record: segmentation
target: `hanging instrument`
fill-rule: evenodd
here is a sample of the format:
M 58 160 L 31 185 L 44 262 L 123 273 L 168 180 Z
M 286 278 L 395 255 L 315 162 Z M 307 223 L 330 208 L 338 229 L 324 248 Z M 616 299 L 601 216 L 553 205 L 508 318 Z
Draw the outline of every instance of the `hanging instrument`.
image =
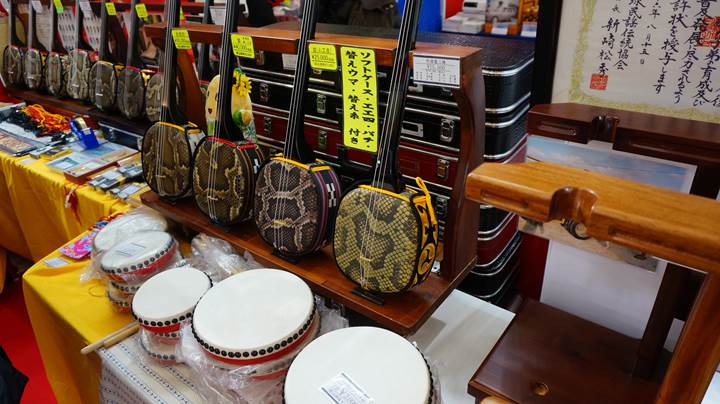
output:
M 45 52 L 37 38 L 36 25 L 37 11 L 33 5 L 28 4 L 28 16 L 27 49 L 24 56 L 24 68 L 25 84 L 29 89 L 34 90 L 41 89 L 44 83 L 43 79 Z
M 8 15 L 8 26 L 9 30 L 8 37 L 8 43 L 3 52 L 3 77 L 6 85 L 13 87 L 24 85 L 24 75 L 23 70 L 24 52 L 20 41 L 17 35 L 16 26 L 16 5 L 9 0 L 3 1 L 3 5 L 7 11 Z
M 83 11 L 81 5 L 81 0 L 76 0 L 75 7 L 75 46 L 69 55 L 70 62 L 69 69 L 69 76 L 67 84 L 67 92 L 70 97 L 76 100 L 87 101 L 90 95 L 90 72 L 93 62 L 89 46 L 85 44 L 82 37 L 83 27 Z
M 66 84 L 69 72 L 69 58 L 63 46 L 58 30 L 58 13 L 56 7 L 52 5 L 50 7 L 51 16 L 50 27 L 50 36 L 49 53 L 46 60 L 45 67 L 45 82 L 48 93 L 57 97 L 63 97 L 67 95 Z
M 90 95 L 91 103 L 101 110 L 108 111 L 114 108 L 116 99 L 117 83 L 117 72 L 115 64 L 110 61 L 108 49 L 108 13 L 107 0 L 100 1 L 100 40 L 98 54 L 98 59 L 93 65 L 90 73 L 91 87 L 93 91 Z
M 404 291 L 418 284 L 427 278 L 434 263 L 438 240 L 438 224 L 428 191 L 420 177 L 416 179 L 420 192 L 405 190 L 401 182 L 397 152 L 406 95 L 409 82 L 409 52 L 414 48 L 421 0 L 407 0 L 404 9 L 389 91 L 389 95 L 372 182 L 352 190 L 341 201 L 335 229 L 334 248 L 336 262 L 342 273 L 368 291 L 382 293 L 391 293 Z
M 144 179 L 152 190 L 162 198 L 174 200 L 190 195 L 192 191 L 192 169 L 196 146 L 205 135 L 195 124 L 187 122 L 177 106 L 177 91 L 176 68 L 177 50 L 174 45 L 172 32 L 179 24 L 180 0 L 170 0 L 166 7 L 166 19 L 167 25 L 165 42 L 164 71 L 158 74 L 162 79 L 162 95 L 159 118 L 145 133 L 142 146 L 142 162 Z
M 318 0 L 303 1 L 302 22 L 295 78 L 291 95 L 290 108 L 284 148 L 282 155 L 273 157 L 261 170 L 256 188 L 254 211 L 255 224 L 262 238 L 275 249 L 276 253 L 282 256 L 296 257 L 316 251 L 326 243 L 332 235 L 334 219 L 341 193 L 340 182 L 336 174 L 330 166 L 316 159 L 304 137 L 304 107 L 303 102 L 308 86 L 309 64 L 308 41 L 314 38 L 318 11 Z
M 118 108 L 124 117 L 128 119 L 136 119 L 142 116 L 145 108 L 146 84 L 148 72 L 143 70 L 138 50 L 138 38 L 141 21 L 136 9 L 139 0 L 132 0 L 131 5 L 130 24 L 128 34 L 128 43 L 126 57 L 126 64 L 120 75 L 118 82 Z
M 261 165 L 265 161 L 264 155 L 254 142 L 246 140 L 242 129 L 238 129 L 233 117 L 232 102 L 231 98 L 235 87 L 243 86 L 243 78 L 247 79 L 244 75 L 236 73 L 234 66 L 235 59 L 232 52 L 231 37 L 235 30 L 238 13 L 238 0 L 228 0 L 226 4 L 225 22 L 222 40 L 220 68 L 219 89 L 215 97 L 212 93 L 205 102 L 217 110 L 215 123 L 208 119 L 210 136 L 205 138 L 198 147 L 193 173 L 193 189 L 197 205 L 213 222 L 223 225 L 228 225 L 249 218 L 255 189 L 256 176 Z M 247 119 L 248 124 L 252 122 L 252 113 Z M 245 94 L 249 104 L 249 89 Z

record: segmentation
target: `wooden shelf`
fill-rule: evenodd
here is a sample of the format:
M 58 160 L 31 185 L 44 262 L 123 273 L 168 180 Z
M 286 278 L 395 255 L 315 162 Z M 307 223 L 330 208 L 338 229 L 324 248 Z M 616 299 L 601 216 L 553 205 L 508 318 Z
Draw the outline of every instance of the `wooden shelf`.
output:
M 297 44 L 300 33 L 298 29 L 291 29 L 275 28 L 271 25 L 266 27 L 253 27 L 239 26 L 236 32 L 253 37 L 254 50 L 259 51 L 273 52 L 293 54 L 297 53 Z M 381 66 L 392 66 L 397 40 L 393 38 L 362 37 L 358 36 L 323 32 L 320 26 L 313 43 L 332 44 L 338 46 L 353 46 L 371 48 L 376 51 L 376 63 Z M 464 70 L 469 70 L 470 66 L 480 65 L 480 52 L 478 48 L 454 45 L 450 46 L 436 43 L 418 42 L 412 53 L 445 56 L 460 59 Z M 185 22 L 180 25 L 187 29 L 191 41 L 195 43 L 208 43 L 216 45 L 220 45 L 223 27 L 219 25 Z M 145 33 L 159 46 L 163 46 L 166 27 L 165 22 L 144 25 Z
M 161 199 L 153 192 L 147 192 L 141 196 L 142 202 L 170 219 L 195 230 L 227 241 L 240 251 L 248 251 L 262 264 L 270 267 L 283 269 L 293 273 L 305 280 L 314 292 L 331 299 L 393 331 L 403 335 L 411 334 L 421 326 L 469 272 L 473 265 L 468 266 L 450 282 L 435 274 L 431 274 L 427 280 L 419 286 L 402 294 L 384 296 L 385 301 L 383 305 L 373 303 L 352 293 L 355 284 L 346 278 L 338 269 L 332 256 L 331 248 L 327 247 L 319 252 L 305 257 L 297 264 L 290 263 L 272 254 L 271 248 L 262 240 L 251 223 L 236 225 L 229 231 L 214 225 L 199 211 L 191 199 L 186 199 L 173 204 Z
M 56 112 L 90 116 L 94 121 L 106 123 L 119 129 L 138 134 L 143 134 L 151 124 L 146 120 L 130 121 L 126 119 L 118 112 L 108 112 L 100 111 L 92 105 L 67 98 L 58 98 L 31 90 L 25 89 L 8 89 L 8 92 L 12 97 L 17 98 L 29 104 L 39 104 L 51 110 Z
M 590 404 L 621 403 L 649 403 L 653 401 L 659 386 L 658 382 L 632 377 L 633 364 L 639 341 L 588 321 L 535 301 L 527 301 L 516 316 L 483 365 L 469 382 L 468 393 L 479 398 L 489 395 L 518 403 L 579 403 Z M 542 396 L 533 391 L 541 383 L 548 388 L 546 395 Z

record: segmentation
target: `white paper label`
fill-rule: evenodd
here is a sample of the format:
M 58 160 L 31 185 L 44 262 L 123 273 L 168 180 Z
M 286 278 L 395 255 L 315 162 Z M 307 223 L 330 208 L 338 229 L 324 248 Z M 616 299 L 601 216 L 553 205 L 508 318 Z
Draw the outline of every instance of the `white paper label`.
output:
M 508 30 L 509 24 L 507 23 L 495 23 L 492 28 L 491 33 L 495 35 L 506 35 L 508 34 Z
M 534 38 L 536 38 L 537 32 L 537 23 L 535 22 L 523 22 L 522 26 L 522 30 L 520 35 L 523 37 Z
M 322 385 L 319 389 L 323 392 L 336 404 L 367 404 L 374 403 L 374 400 L 367 394 L 354 382 L 344 373 L 340 373 Z
M 33 8 L 38 14 L 42 14 L 44 10 L 42 3 L 40 0 L 32 0 L 31 5 L 32 3 Z
M 451 58 L 435 56 L 425 56 L 415 55 L 413 61 L 414 65 L 413 76 L 413 80 L 415 84 L 420 84 L 440 86 L 447 86 L 459 88 L 460 84 L 460 60 L 456 58 Z
M 19 163 L 25 165 L 30 164 L 36 161 L 38 161 L 37 160 L 31 157 L 27 158 L 26 158 L 20 161 Z
M 286 70 L 296 70 L 297 60 L 297 55 L 295 54 L 282 54 L 283 68 Z
M 89 1 L 80 1 L 79 4 L 81 9 L 83 13 L 87 13 L 88 14 L 92 13 L 92 9 Z
M 115 179 L 121 176 L 121 174 L 117 171 L 109 171 L 111 172 L 104 173 L 102 176 L 103 178 L 111 180 Z
M 48 266 L 48 267 L 55 268 L 61 267 L 69 264 L 69 262 L 59 257 L 54 258 L 50 259 L 44 261 L 44 264 Z
M 118 254 L 128 257 L 134 256 L 138 254 L 146 249 L 146 246 L 139 244 L 135 243 L 131 243 L 121 248 L 119 248 L 116 250 Z
M 210 12 L 212 23 L 218 25 L 223 25 L 225 21 L 225 7 L 215 7 L 215 6 L 210 8 Z

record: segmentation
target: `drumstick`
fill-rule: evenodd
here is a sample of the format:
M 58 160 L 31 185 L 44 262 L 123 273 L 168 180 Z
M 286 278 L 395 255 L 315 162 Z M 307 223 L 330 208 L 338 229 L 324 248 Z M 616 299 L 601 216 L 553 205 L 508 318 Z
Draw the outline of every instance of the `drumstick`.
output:
M 109 348 L 115 344 L 121 341 L 137 332 L 139 328 L 139 324 L 135 322 L 134 326 L 110 338 L 106 339 L 103 345 L 104 348 Z
M 82 354 L 88 354 L 104 346 L 105 342 L 106 341 L 130 329 L 137 330 L 138 323 L 134 321 L 127 324 L 121 328 L 103 337 L 83 348 L 81 351 Z

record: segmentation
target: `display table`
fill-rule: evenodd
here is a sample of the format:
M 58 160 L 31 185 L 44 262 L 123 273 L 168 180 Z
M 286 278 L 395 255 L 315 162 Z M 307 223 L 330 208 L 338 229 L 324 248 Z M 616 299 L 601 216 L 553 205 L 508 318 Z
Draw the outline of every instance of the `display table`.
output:
M 128 209 L 128 205 L 114 197 L 95 190 L 86 185 L 79 186 L 66 180 L 62 174 L 47 167 L 44 160 L 37 160 L 27 157 L 16 158 L 0 152 L 0 230 L 0 247 L 35 262 L 87 229 L 101 217 Z M 65 205 L 66 197 L 70 192 L 74 192 L 74 201 L 69 207 Z M 4 279 L 4 258 L 0 270 Z
M 99 280 L 80 285 L 79 277 L 89 261 L 73 261 L 63 256 L 69 264 L 57 267 L 50 267 L 46 261 L 61 256 L 56 250 L 35 264 L 23 275 L 23 292 L 28 313 L 43 361 L 48 380 L 59 403 L 93 403 L 98 401 L 100 361 L 97 355 L 83 355 L 79 352 L 84 346 L 116 330 L 131 321 L 131 315 L 115 313 L 105 295 L 105 287 Z
M 472 376 L 478 363 L 483 361 L 513 318 L 512 313 L 459 291 L 454 291 L 415 334 L 407 338 L 416 343 L 435 370 L 440 374 L 442 403 L 469 404 L 474 403 L 474 398 L 466 392 L 467 380 Z M 99 350 L 99 355 L 102 359 L 102 369 L 100 392 L 103 402 L 143 403 L 150 402 L 182 403 L 206 401 L 197 395 L 191 370 L 186 365 L 160 366 L 147 359 L 137 341 L 136 335 L 106 350 Z

